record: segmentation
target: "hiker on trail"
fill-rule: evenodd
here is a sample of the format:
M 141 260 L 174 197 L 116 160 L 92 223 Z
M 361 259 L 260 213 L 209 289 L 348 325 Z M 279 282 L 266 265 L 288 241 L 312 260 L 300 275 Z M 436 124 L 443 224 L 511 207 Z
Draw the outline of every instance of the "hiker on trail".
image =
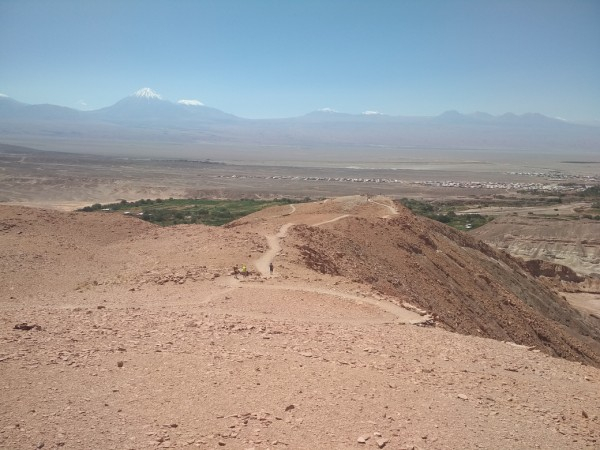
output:
M 274 267 L 272 262 L 270 262 L 269 265 L 270 274 L 272 275 L 273 273 Z
M 241 272 L 243 276 L 246 276 L 247 274 L 247 268 L 245 264 L 242 264 Z

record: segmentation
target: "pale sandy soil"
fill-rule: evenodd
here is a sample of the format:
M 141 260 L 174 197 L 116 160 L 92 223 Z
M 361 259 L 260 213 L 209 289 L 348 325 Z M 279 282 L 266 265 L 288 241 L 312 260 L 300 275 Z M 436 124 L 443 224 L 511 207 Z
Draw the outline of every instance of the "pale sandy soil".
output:
M 478 214 L 495 216 L 518 215 L 523 215 L 534 214 L 554 216 L 570 216 L 578 214 L 578 210 L 590 208 L 591 202 L 578 202 L 576 203 L 572 203 L 544 206 L 517 207 L 501 206 L 503 207 L 494 206 L 470 209 L 461 211 L 461 214 Z
M 578 308 L 589 312 L 595 314 L 600 318 L 600 294 L 596 293 L 562 293 L 570 303 Z
M 394 205 L 382 198 L 354 197 L 312 204 L 271 208 L 241 220 L 226 229 L 197 226 L 157 227 L 122 215 L 70 213 L 0 206 L 0 449 L 56 448 L 143 449 L 153 448 L 310 449 L 388 448 L 393 449 L 533 448 L 550 449 L 598 448 L 600 441 L 600 369 L 548 356 L 534 348 L 409 324 L 428 317 L 401 307 L 401 301 L 348 278 L 315 272 L 296 259 L 294 225 L 307 224 L 318 228 L 341 226 L 349 219 L 389 221 Z M 246 263 L 253 273 L 247 277 L 231 275 L 233 265 Z M 26 331 L 13 328 L 22 322 L 42 328 Z M 272 277 L 266 270 L 271 259 L 276 266 Z

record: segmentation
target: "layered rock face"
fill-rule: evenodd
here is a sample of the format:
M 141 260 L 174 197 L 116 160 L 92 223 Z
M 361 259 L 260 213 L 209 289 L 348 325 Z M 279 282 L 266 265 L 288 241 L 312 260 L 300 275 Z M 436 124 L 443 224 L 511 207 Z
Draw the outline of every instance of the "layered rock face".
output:
M 566 266 L 572 269 L 580 275 L 600 274 L 600 221 L 585 219 L 575 220 L 561 219 L 548 219 L 532 217 L 524 217 L 504 216 L 496 219 L 492 222 L 471 232 L 472 235 L 497 248 L 505 250 L 512 255 L 521 257 L 525 259 L 538 259 Z

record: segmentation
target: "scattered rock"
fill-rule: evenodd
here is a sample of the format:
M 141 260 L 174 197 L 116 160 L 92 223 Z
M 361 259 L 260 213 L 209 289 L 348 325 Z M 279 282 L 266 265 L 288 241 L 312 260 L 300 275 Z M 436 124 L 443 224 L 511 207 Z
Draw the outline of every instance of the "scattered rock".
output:
M 460 399 L 464 400 L 468 400 L 468 396 L 464 394 L 459 394 L 456 396 Z
M 29 325 L 26 323 L 22 323 L 14 326 L 14 329 L 26 331 L 30 331 L 30 330 L 34 329 L 37 331 L 42 331 L 42 327 L 36 324 L 30 325 Z
M 122 368 L 124 364 L 124 362 L 122 361 L 118 361 L 117 363 L 117 367 Z
M 383 438 L 379 438 L 381 439 L 377 439 L 376 443 L 379 448 L 384 448 L 389 441 L 390 440 Z
M 371 436 L 360 436 L 357 438 L 357 442 L 360 443 L 365 444 L 370 437 Z
M 286 413 L 288 411 L 289 411 L 293 410 L 295 407 L 295 405 L 291 404 L 289 405 L 285 408 Z

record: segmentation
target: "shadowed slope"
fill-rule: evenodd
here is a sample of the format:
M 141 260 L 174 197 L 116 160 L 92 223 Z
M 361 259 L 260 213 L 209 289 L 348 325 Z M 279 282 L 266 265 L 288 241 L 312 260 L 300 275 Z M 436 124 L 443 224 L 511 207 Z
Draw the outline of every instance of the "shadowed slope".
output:
M 527 274 L 514 259 L 465 234 L 456 231 L 442 224 L 416 216 L 404 208 L 399 208 L 399 215 L 387 220 L 353 217 L 317 228 L 305 226 L 296 227 L 289 232 L 295 235 L 299 256 L 307 266 L 319 272 L 348 277 L 354 281 L 368 283 L 383 293 L 400 297 L 427 310 L 444 328 L 461 333 L 512 341 L 520 344 L 538 347 L 549 354 L 600 366 L 600 322 L 590 323 L 594 318 L 585 318 L 556 293 Z

